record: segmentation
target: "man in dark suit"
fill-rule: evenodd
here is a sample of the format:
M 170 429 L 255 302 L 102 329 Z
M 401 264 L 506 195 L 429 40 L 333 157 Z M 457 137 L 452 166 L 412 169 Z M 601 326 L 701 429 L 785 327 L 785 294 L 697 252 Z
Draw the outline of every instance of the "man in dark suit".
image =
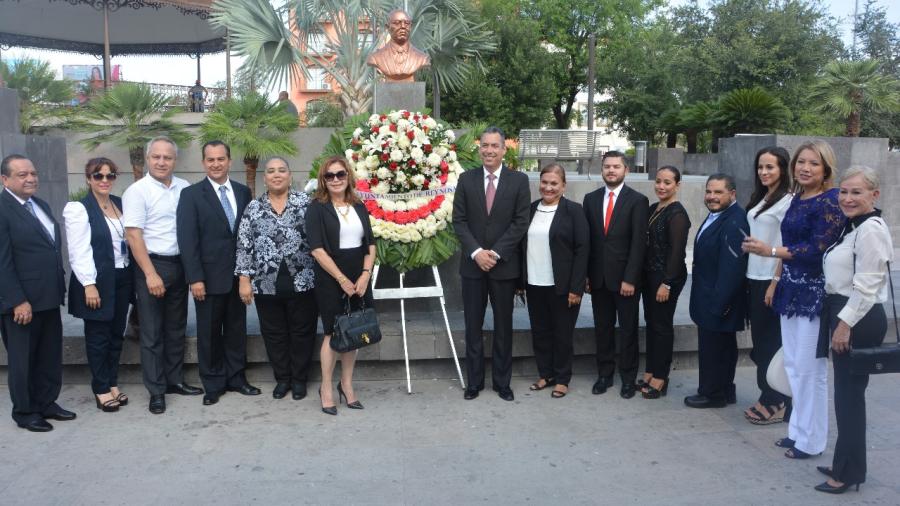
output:
M 480 140 L 480 153 L 483 163 L 482 169 L 473 169 L 466 172 L 459 178 L 454 198 L 453 225 L 462 246 L 460 261 L 465 320 L 467 384 L 464 396 L 467 400 L 474 399 L 484 387 L 484 357 L 482 329 L 487 301 L 490 296 L 494 322 L 492 357 L 492 376 L 493 388 L 503 400 L 512 401 L 514 396 L 510 386 L 512 362 L 512 321 L 513 299 L 521 267 L 520 243 L 528 228 L 530 195 L 528 177 L 523 173 L 512 171 L 502 164 L 505 151 L 505 136 L 500 128 L 490 127 L 482 133 Z
M 39 187 L 38 173 L 29 158 L 13 154 L 4 158 L 0 164 L 4 189 L 0 198 L 0 333 L 8 354 L 8 385 L 13 406 L 12 417 L 18 426 L 33 432 L 46 432 L 54 428 L 46 419 L 65 421 L 74 419 L 76 415 L 55 403 L 61 389 L 62 375 L 62 330 L 60 307 L 64 302 L 65 284 L 60 244 L 62 240 L 60 229 L 47 202 L 33 196 Z
M 592 387 L 592 394 L 602 394 L 612 385 L 616 362 L 615 328 L 617 317 L 620 325 L 618 367 L 622 383 L 620 394 L 625 399 L 633 397 L 636 391 L 635 382 L 639 363 L 638 330 L 640 280 L 646 246 L 649 201 L 647 197 L 623 184 L 629 169 L 623 153 L 609 150 L 602 158 L 602 175 L 605 186 L 585 195 L 583 206 L 589 224 L 591 246 L 588 267 L 589 290 L 591 294 L 597 352 L 598 379 Z
M 708 178 L 705 193 L 705 203 L 710 213 L 697 233 L 694 244 L 690 314 L 698 329 L 699 377 L 698 394 L 686 397 L 684 401 L 689 408 L 717 408 L 735 402 L 734 377 L 738 354 L 735 331 L 742 330 L 745 315 L 744 288 L 747 257 L 741 250 L 742 241 L 750 232 L 745 210 L 736 203 L 735 183 L 732 177 L 724 174 L 714 174 Z
M 220 141 L 209 141 L 202 148 L 203 164 L 207 177 L 183 190 L 177 208 L 177 239 L 185 275 L 196 305 L 198 364 L 204 391 L 203 405 L 214 405 L 226 390 L 239 392 L 245 395 L 259 395 L 261 390 L 248 384 L 244 372 L 246 361 L 246 306 L 241 302 L 238 292 L 238 279 L 234 274 L 235 267 L 237 230 L 244 210 L 252 198 L 249 188 L 229 179 L 231 160 L 229 146 Z

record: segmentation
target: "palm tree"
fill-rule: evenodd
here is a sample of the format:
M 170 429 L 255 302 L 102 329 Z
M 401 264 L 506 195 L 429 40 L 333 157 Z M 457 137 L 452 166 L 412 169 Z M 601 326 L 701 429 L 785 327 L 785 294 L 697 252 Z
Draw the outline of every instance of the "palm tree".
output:
M 396 4 L 390 0 L 287 0 L 282 7 L 276 8 L 267 0 L 220 0 L 214 4 L 211 21 L 214 26 L 229 29 L 233 50 L 246 58 L 246 65 L 265 72 L 272 84 L 298 77 L 300 73 L 308 77 L 310 68 L 321 68 L 341 89 L 341 102 L 346 117 L 368 111 L 371 105 L 374 82 L 372 69 L 366 64 L 367 58 L 381 43 L 386 15 Z M 407 3 L 410 14 L 416 22 L 411 34 L 412 44 L 429 54 L 432 60 L 432 72 L 438 96 L 442 86 L 452 90 L 459 88 L 473 68 L 481 68 L 482 54 L 493 50 L 496 46 L 484 24 L 471 21 L 473 14 L 454 0 L 412 0 Z M 291 31 L 289 24 L 297 28 L 296 34 Z M 313 38 L 322 43 L 311 43 Z
M 12 63 L 0 62 L 0 82 L 5 81 L 6 87 L 18 90 L 20 101 L 20 127 L 22 134 L 37 133 L 42 127 L 59 126 L 59 122 L 70 116 L 72 109 L 67 106 L 74 95 L 72 81 L 57 80 L 49 62 L 32 59 L 21 59 Z
M 760 87 L 733 90 L 721 96 L 717 102 L 709 119 L 712 125 L 717 128 L 726 136 L 732 136 L 737 133 L 758 133 L 771 132 L 784 126 L 791 118 L 791 114 L 788 108 L 779 99 Z
M 297 154 L 297 149 L 290 138 L 290 133 L 298 128 L 297 117 L 287 112 L 279 103 L 271 103 L 264 97 L 254 92 L 218 103 L 214 112 L 207 114 L 204 123 L 200 126 L 201 138 L 204 142 L 212 140 L 220 140 L 226 143 L 243 158 L 246 174 L 246 182 L 255 196 L 256 171 L 261 157 L 276 155 L 284 156 Z
M 167 96 L 154 92 L 145 84 L 121 83 L 103 93 L 89 102 L 78 120 L 71 123 L 73 128 L 96 134 L 78 142 L 90 150 L 94 150 L 103 143 L 110 143 L 128 149 L 135 181 L 144 176 L 144 150 L 146 143 L 156 136 L 167 136 L 180 146 L 185 146 L 192 140 L 192 136 L 183 125 L 173 122 L 172 117 L 177 111 L 173 108 L 168 108 L 170 100 Z
M 892 76 L 882 73 L 879 69 L 879 63 L 874 60 L 863 60 L 853 61 L 834 61 L 825 66 L 823 77 L 813 86 L 811 100 L 820 104 L 817 108 L 823 112 L 837 115 L 846 122 L 846 137 L 858 137 L 861 129 L 861 114 L 863 109 L 875 112 L 900 112 L 900 80 Z

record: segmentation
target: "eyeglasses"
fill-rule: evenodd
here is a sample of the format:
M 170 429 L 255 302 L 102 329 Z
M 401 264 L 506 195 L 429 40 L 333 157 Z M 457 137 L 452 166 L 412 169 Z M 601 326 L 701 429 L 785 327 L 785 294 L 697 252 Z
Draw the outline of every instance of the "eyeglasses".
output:
M 111 182 L 117 180 L 117 174 L 114 173 L 104 174 L 97 172 L 92 174 L 91 173 L 91 178 L 95 181 L 100 181 L 104 179 Z
M 324 179 L 327 181 L 331 181 L 335 179 L 342 181 L 346 179 L 347 175 L 346 171 L 343 170 L 338 172 L 329 172 L 324 174 Z

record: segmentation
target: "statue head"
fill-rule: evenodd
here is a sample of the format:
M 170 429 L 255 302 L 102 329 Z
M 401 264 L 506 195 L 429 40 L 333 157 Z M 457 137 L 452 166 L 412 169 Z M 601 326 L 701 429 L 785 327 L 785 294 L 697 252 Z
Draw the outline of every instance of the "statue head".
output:
M 412 19 L 408 13 L 401 9 L 395 9 L 388 13 L 387 27 L 391 40 L 398 45 L 404 45 L 408 43 L 411 30 Z

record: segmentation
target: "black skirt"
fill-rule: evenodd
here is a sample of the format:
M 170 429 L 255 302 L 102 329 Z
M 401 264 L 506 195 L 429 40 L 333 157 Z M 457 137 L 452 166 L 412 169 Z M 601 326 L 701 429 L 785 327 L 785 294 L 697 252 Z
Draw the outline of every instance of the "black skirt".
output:
M 315 270 L 315 292 L 324 334 L 329 335 L 333 334 L 335 317 L 346 312 L 346 295 L 335 279 L 316 263 Z M 339 269 L 351 282 L 355 282 L 362 273 L 365 257 L 368 252 L 368 246 L 364 245 L 356 248 L 336 250 L 332 258 Z M 373 307 L 371 280 L 363 299 L 367 307 Z M 354 296 L 351 301 L 351 308 L 355 309 L 360 307 L 363 301 L 360 297 Z

